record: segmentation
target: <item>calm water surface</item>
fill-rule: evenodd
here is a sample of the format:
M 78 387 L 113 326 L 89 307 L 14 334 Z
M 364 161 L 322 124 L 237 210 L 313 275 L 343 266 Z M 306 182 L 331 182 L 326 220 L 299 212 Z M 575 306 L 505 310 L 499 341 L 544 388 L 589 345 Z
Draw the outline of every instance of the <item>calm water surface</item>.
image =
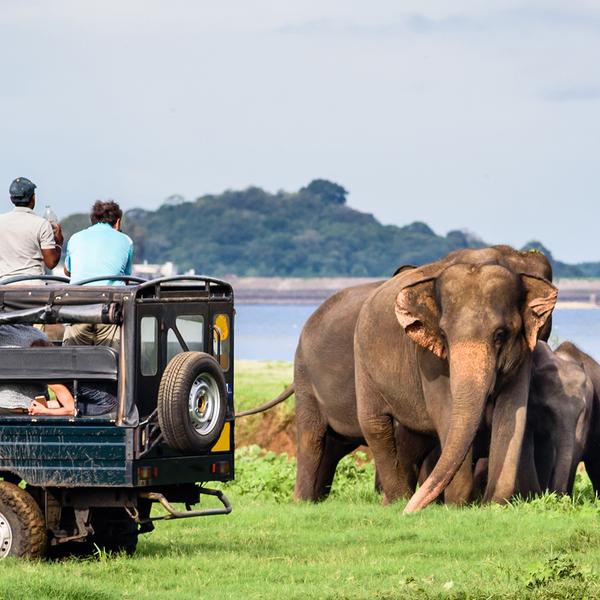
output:
M 241 305 L 236 307 L 237 312 L 236 325 L 236 357 L 242 359 L 267 360 L 281 360 L 292 361 L 300 332 L 305 322 L 318 306 L 298 305 Z M 552 342 L 553 346 L 565 340 L 572 341 L 600 362 L 600 310 L 554 310 Z

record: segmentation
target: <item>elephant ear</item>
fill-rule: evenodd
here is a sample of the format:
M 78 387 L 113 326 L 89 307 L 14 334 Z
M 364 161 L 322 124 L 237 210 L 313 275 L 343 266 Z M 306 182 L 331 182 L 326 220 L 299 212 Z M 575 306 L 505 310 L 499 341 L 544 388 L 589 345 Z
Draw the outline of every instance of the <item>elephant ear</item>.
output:
M 435 263 L 421 268 L 403 272 L 398 276 L 402 286 L 396 298 L 395 313 L 400 324 L 412 341 L 443 359 L 447 356 L 445 346 L 439 325 L 440 313 L 435 296 L 435 281 L 442 269 L 441 265 Z
M 558 293 L 557 288 L 547 280 L 536 275 L 522 274 L 521 277 L 525 291 L 525 299 L 522 312 L 524 331 L 524 336 L 531 351 L 533 351 L 537 343 L 540 331 L 548 321 L 556 304 Z
M 393 274 L 393 278 L 394 277 L 408 270 L 411 270 L 416 268 L 416 266 L 412 265 L 402 265 L 395 270 Z

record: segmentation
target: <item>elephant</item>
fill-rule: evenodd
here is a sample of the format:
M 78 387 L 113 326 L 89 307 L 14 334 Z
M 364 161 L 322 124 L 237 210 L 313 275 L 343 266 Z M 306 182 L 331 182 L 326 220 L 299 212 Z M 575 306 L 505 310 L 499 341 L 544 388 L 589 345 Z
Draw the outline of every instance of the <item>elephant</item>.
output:
M 581 350 L 571 342 L 562 342 L 554 353 L 562 358 L 572 360 L 583 367 L 591 383 L 593 392 L 591 409 L 589 413 L 589 423 L 588 432 L 582 459 L 593 486 L 595 492 L 600 494 L 600 365 L 590 356 Z
M 539 340 L 532 356 L 532 367 L 528 401 L 526 428 L 519 464 L 517 491 L 523 496 L 534 496 L 546 491 L 568 494 L 572 491 L 577 467 L 584 456 L 591 428 L 594 393 L 592 382 L 578 356 L 571 356 L 560 350 L 553 352 L 547 343 Z M 482 481 L 486 481 L 488 457 L 485 446 L 480 445 L 474 453 L 472 467 L 475 471 L 472 488 L 461 489 L 453 496 L 444 498 L 449 503 L 464 503 L 482 493 Z M 421 467 L 419 481 L 423 481 L 432 470 L 439 452 L 439 445 L 426 459 Z
M 435 445 L 437 438 L 442 440 L 442 454 L 431 475 L 406 506 L 407 513 L 422 508 L 442 492 L 460 468 L 471 447 L 487 403 L 493 408 L 491 447 L 491 468 L 486 499 L 500 501 L 511 495 L 515 485 L 517 464 L 525 425 L 531 356 L 539 335 L 547 333 L 558 290 L 551 283 L 551 265 L 541 253 L 518 252 L 506 245 L 474 250 L 459 250 L 423 267 L 405 269 L 389 280 L 348 288 L 331 297 L 310 317 L 302 331 L 296 353 L 294 377 L 297 425 L 297 473 L 295 494 L 298 499 L 319 500 L 328 494 L 339 459 L 366 441 L 373 452 L 386 503 L 412 494 L 418 477 L 414 465 L 419 464 Z M 403 435 L 396 439 L 394 421 L 403 428 Z
M 565 352 L 566 346 L 553 352 L 547 343 L 539 341 L 534 352 L 526 431 L 519 472 L 519 492 L 524 496 L 533 495 L 546 491 L 564 494 L 571 493 L 578 465 L 584 457 L 590 433 L 594 400 L 594 390 L 592 382 L 579 358 Z

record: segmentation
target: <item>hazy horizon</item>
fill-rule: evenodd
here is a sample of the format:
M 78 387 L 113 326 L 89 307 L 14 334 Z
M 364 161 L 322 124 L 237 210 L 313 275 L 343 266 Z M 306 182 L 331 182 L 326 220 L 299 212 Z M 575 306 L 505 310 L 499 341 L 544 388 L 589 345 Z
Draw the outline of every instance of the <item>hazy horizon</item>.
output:
M 256 185 L 270 191 L 294 191 L 316 178 L 331 179 L 349 189 L 348 205 L 373 215 L 384 224 L 400 225 L 422 220 L 438 233 L 466 228 L 490 243 L 506 242 L 518 247 L 533 239 L 543 242 L 560 261 L 600 261 L 596 225 L 599 215 L 600 105 L 600 5 L 589 0 L 479 3 L 469 0 L 451 3 L 338 0 L 277 3 L 263 0 L 217 4 L 204 1 L 114 0 L 31 0 L 21 3 L 3 1 L 0 16 L 3 75 L 0 184 L 6 191 L 3 209 L 10 209 L 7 188 L 14 176 L 29 176 L 38 186 L 38 204 L 51 203 L 60 217 L 87 210 L 94 199 L 112 197 L 126 207 L 157 208 L 169 195 L 180 194 L 190 201 L 201 195 Z

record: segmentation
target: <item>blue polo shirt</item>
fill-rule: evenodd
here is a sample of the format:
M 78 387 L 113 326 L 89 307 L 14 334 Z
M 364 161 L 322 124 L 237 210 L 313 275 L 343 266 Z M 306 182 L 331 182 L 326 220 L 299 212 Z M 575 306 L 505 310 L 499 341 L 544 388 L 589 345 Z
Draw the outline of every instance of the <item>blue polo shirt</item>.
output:
M 104 275 L 130 275 L 132 271 L 133 247 L 133 242 L 128 236 L 116 230 L 109 223 L 98 223 L 73 235 L 68 241 L 65 262 L 66 270 L 71 273 L 71 282 L 76 283 L 81 280 Z M 110 285 L 120 283 L 113 280 L 106 280 L 93 283 L 93 285 Z

